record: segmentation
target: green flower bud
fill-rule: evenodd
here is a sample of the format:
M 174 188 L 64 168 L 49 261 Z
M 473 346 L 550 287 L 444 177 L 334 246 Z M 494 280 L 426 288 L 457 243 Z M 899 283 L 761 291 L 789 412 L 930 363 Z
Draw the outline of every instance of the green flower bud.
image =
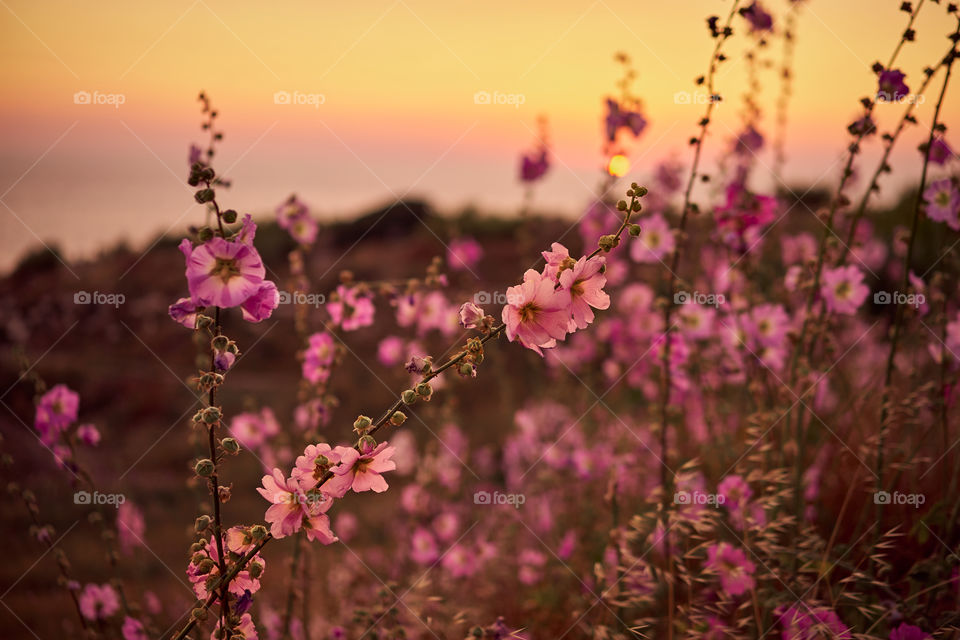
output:
M 197 565 L 197 569 L 200 574 L 207 574 L 213 569 L 215 565 L 212 559 L 206 558 Z
M 628 205 L 626 201 L 625 200 L 621 200 L 617 202 L 617 209 L 620 211 L 626 211 L 628 207 Z
M 212 239 L 214 234 L 213 230 L 209 227 L 204 226 L 198 230 L 198 239 L 202 242 L 206 242 Z
M 601 236 L 598 242 L 598 246 L 605 252 L 608 252 L 614 248 L 619 244 L 619 240 L 617 236 L 612 234 Z
M 372 425 L 372 421 L 369 417 L 364 415 L 360 415 L 355 421 L 353 425 L 354 431 L 361 435 L 366 433 L 366 432 Z
M 264 569 L 264 565 L 258 562 L 253 562 L 248 565 L 248 571 L 251 577 L 255 579 L 259 578 L 262 574 Z
M 221 213 L 224 222 L 228 224 L 233 224 L 237 219 L 238 215 L 236 211 L 232 209 L 229 209 Z
M 191 614 L 194 619 L 199 620 L 206 620 L 208 615 L 206 608 L 199 607 L 192 610 Z
M 407 405 L 411 405 L 415 403 L 417 399 L 417 395 L 415 391 L 411 389 L 407 389 L 402 392 L 401 397 L 402 402 Z
M 226 350 L 228 346 L 230 341 L 226 336 L 222 335 L 218 335 L 211 340 L 211 348 L 216 351 L 221 352 Z
M 400 426 L 406 421 L 407 417 L 403 412 L 398 410 L 393 413 L 390 419 L 390 423 L 395 426 Z
M 231 437 L 228 437 L 221 440 L 221 445 L 226 453 L 233 455 L 239 453 L 240 449 L 240 445 L 236 439 Z
M 216 424 L 221 419 L 222 415 L 221 410 L 217 407 L 208 407 L 202 410 L 202 419 L 206 424 L 211 425 Z
M 215 471 L 215 466 L 212 460 L 208 459 L 200 459 L 195 466 L 195 472 L 202 477 L 209 477 L 213 475 Z
M 203 204 L 215 200 L 215 193 L 213 189 L 205 188 L 198 190 L 195 194 L 195 198 L 198 203 Z
M 641 233 L 641 229 L 640 225 L 636 224 L 631 224 L 629 227 L 629 234 L 633 237 L 638 237 Z
M 420 382 L 422 383 L 417 384 L 415 388 L 416 394 L 422 397 L 426 398 L 432 395 L 433 390 L 429 383 L 425 382 Z
M 645 187 L 641 186 L 639 187 L 635 187 L 635 191 L 637 196 L 639 197 L 643 197 L 647 195 L 648 191 L 649 190 Z
M 262 525 L 255 525 L 250 528 L 250 536 L 253 541 L 258 542 L 262 540 L 266 537 L 267 533 L 267 529 Z
M 207 515 L 201 515 L 196 519 L 195 524 L 195 529 L 199 534 L 206 530 L 210 526 L 211 522 L 211 518 Z M 202 544 L 198 550 L 198 551 L 203 549 Z
M 200 329 L 205 329 L 213 325 L 214 319 L 209 316 L 202 314 L 197 313 L 197 327 Z

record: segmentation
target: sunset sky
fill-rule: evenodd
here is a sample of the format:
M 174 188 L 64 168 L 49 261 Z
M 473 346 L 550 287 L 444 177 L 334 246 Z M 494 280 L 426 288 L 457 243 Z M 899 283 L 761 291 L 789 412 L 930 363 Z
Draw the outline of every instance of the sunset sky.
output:
M 59 243 L 70 257 L 80 257 L 124 237 L 139 246 L 160 231 L 181 229 L 201 217 L 185 181 L 188 144 L 202 141 L 196 95 L 201 88 L 212 96 L 227 134 L 216 167 L 236 181 L 224 203 L 238 210 L 264 214 L 291 192 L 299 193 L 322 217 L 348 216 L 406 195 L 426 197 L 448 212 L 470 203 L 505 215 L 517 209 L 523 193 L 516 179 L 518 154 L 532 145 L 539 115 L 547 116 L 556 162 L 534 198 L 538 208 L 573 216 L 588 202 L 604 162 L 600 135 L 604 96 L 613 93 L 620 70 L 612 57 L 620 49 L 633 58 L 650 127 L 628 150 L 634 165 L 629 178 L 643 177 L 657 160 L 673 156 L 689 162 L 688 140 L 704 106 L 675 103 L 676 92 L 694 90 L 693 79 L 704 72 L 712 45 L 704 18 L 730 10 L 722 0 L 539 2 L 374 0 L 358 3 L 187 0 L 162 2 L 77 2 L 0 0 L 0 4 L 4 138 L 0 159 L 0 268 L 6 268 L 40 240 Z M 907 20 L 898 0 L 809 0 L 798 11 L 794 94 L 791 102 L 786 181 L 791 185 L 835 181 L 847 123 L 857 112 L 857 99 L 876 90 L 871 63 L 888 59 Z M 717 80 L 725 101 L 718 109 L 707 155 L 724 152 L 741 121 L 746 37 L 739 17 L 727 61 Z M 906 45 L 898 63 L 911 87 L 919 84 L 921 68 L 935 63 L 947 50 L 950 24 L 943 7 L 928 1 L 916 23 L 917 41 Z M 763 55 L 775 65 L 763 73 L 764 132 L 772 138 L 782 40 L 775 36 Z M 919 175 L 919 127 L 901 142 L 888 192 Z M 522 106 L 474 103 L 478 90 L 522 96 Z M 322 97 L 322 104 L 275 104 L 277 91 Z M 74 104 L 75 92 L 122 97 L 123 104 Z M 766 0 L 779 30 L 790 2 Z M 879 106 L 880 125 L 898 119 L 902 105 Z M 944 121 L 956 124 L 960 100 L 947 96 Z M 921 123 L 929 123 L 934 100 L 930 95 L 918 111 Z M 758 185 L 774 186 L 774 179 L 760 175 Z M 772 167 L 769 144 L 761 161 Z

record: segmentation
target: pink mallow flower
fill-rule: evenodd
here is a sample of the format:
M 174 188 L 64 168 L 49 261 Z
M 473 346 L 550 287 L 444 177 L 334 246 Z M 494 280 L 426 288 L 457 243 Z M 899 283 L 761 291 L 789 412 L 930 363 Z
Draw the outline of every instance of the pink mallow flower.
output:
M 217 306 L 222 308 L 237 307 L 258 292 L 265 276 L 265 268 L 259 255 L 253 246 L 241 241 L 232 242 L 220 237 L 214 237 L 206 243 L 193 247 L 189 239 L 184 239 L 179 246 L 186 259 L 186 275 L 191 297 L 196 304 L 202 306 Z
M 41 398 L 36 410 L 35 421 L 35 427 L 40 434 L 42 442 L 48 446 L 52 444 L 59 438 L 60 434 L 72 425 L 77 420 L 79 405 L 79 395 L 63 384 L 58 384 L 44 394 Z
M 526 272 L 522 284 L 508 288 L 507 293 L 508 304 L 502 309 L 502 319 L 506 327 L 506 335 L 510 341 L 519 340 L 522 345 L 543 356 L 541 348 L 550 348 L 556 345 L 556 341 L 564 339 L 571 315 L 571 292 L 565 289 L 556 289 L 553 280 L 531 269 Z
M 675 245 L 675 238 L 669 224 L 661 214 L 656 214 L 638 221 L 642 229 L 641 235 L 630 243 L 630 256 L 633 261 L 641 263 L 651 263 L 660 262 L 667 255 L 673 252 Z
M 863 273 L 855 266 L 850 265 L 833 269 L 825 269 L 823 273 L 823 282 L 820 292 L 824 299 L 829 310 L 838 314 L 854 315 L 867 298 L 869 291 L 868 287 L 863 283 L 864 277 Z
M 908 624 L 904 622 L 890 632 L 889 640 L 925 640 L 932 637 L 919 627 Z
M 387 490 L 388 484 L 381 474 L 396 469 L 396 463 L 390 459 L 396 450 L 384 441 L 375 447 L 366 447 L 362 453 L 351 447 L 335 447 L 334 452 L 340 455 L 340 464 L 333 469 L 334 477 L 324 484 L 323 489 L 335 497 L 342 497 L 351 489 L 357 493 L 371 490 L 379 494 Z
M 602 290 L 607 281 L 604 273 L 605 257 L 597 256 L 588 260 L 583 255 L 574 266 L 561 272 L 559 278 L 562 287 L 571 293 L 571 308 L 572 316 L 569 322 L 568 331 L 572 332 L 578 329 L 585 329 L 595 318 L 592 308 L 602 310 L 610 307 L 610 296 Z
M 482 257 L 484 252 L 480 244 L 474 239 L 470 237 L 463 237 L 451 241 L 447 248 L 447 262 L 450 269 L 458 271 L 467 270 L 472 270 L 477 264 Z
M 753 577 L 756 565 L 747 559 L 744 551 L 724 542 L 709 546 L 706 567 L 718 574 L 723 591 L 732 596 L 738 596 L 752 589 L 756 583 Z
M 250 613 L 245 612 L 241 616 L 238 624 L 230 627 L 230 637 L 233 638 L 241 635 L 244 640 L 260 640 L 257 631 Z M 210 640 L 220 640 L 222 636 L 220 629 L 220 623 L 219 620 L 210 637 Z
M 175 303 L 169 306 L 168 313 L 173 320 L 185 327 L 192 330 L 196 329 L 198 305 L 189 297 L 178 299 Z
M 429 530 L 421 527 L 414 531 L 411 540 L 412 549 L 411 552 L 411 558 L 418 564 L 425 565 L 429 565 L 435 562 L 440 554 L 438 546 L 434 537 Z
M 118 595 L 110 584 L 97 585 L 92 583 L 86 585 L 78 597 L 80 610 L 83 616 L 89 621 L 105 620 L 109 618 L 119 610 L 120 606 Z
M 960 191 L 949 177 L 933 182 L 925 189 L 923 196 L 926 206 L 926 215 L 932 220 L 946 223 L 948 227 L 956 231 L 960 230 L 960 218 L 957 217 L 960 210 Z
M 330 376 L 330 368 L 333 363 L 336 352 L 334 339 L 328 332 L 319 332 L 311 335 L 308 340 L 308 347 L 304 352 L 302 367 L 302 374 L 305 379 L 313 384 L 325 383 Z
M 303 526 L 309 540 L 329 544 L 338 540 L 330 529 L 329 518 L 326 513 L 333 504 L 332 496 L 320 491 L 306 492 L 300 482 L 294 477 L 285 479 L 280 469 L 274 469 L 272 475 L 264 476 L 262 480 L 263 488 L 256 489 L 263 497 L 272 503 L 265 515 L 265 520 L 271 524 L 271 534 L 277 538 L 285 537 L 299 531 Z
M 930 146 L 928 155 L 930 162 L 942 166 L 954 156 L 954 153 L 945 140 L 941 137 L 935 138 Z
M 338 285 L 336 292 L 336 298 L 327 304 L 327 308 L 334 326 L 339 326 L 345 331 L 353 331 L 373 324 L 375 308 L 369 295 L 359 292 L 357 288 L 349 288 L 343 285 Z
M 280 298 L 279 292 L 276 285 L 272 281 L 264 280 L 256 291 L 242 303 L 241 307 L 243 319 L 249 322 L 256 323 L 260 322 L 270 317 L 275 309 L 279 306 Z
M 461 305 L 459 312 L 459 321 L 461 326 L 465 329 L 473 329 L 479 326 L 485 315 L 483 309 L 472 302 L 469 301 Z
M 124 640 L 149 640 L 142 623 L 136 619 L 128 616 L 125 618 L 121 629 Z
M 542 148 L 536 151 L 521 156 L 520 175 L 521 182 L 535 182 L 544 176 L 550 166 L 548 154 L 546 148 Z

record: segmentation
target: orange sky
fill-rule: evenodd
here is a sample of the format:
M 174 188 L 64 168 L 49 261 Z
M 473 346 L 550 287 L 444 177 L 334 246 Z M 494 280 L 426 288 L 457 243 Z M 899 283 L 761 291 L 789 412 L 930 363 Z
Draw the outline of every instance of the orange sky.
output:
M 59 242 L 74 256 L 124 236 L 140 243 L 157 231 L 180 228 L 200 214 L 184 182 L 187 145 L 200 139 L 196 93 L 201 87 L 212 95 L 228 134 L 218 166 L 237 181 L 225 202 L 236 209 L 262 212 L 295 190 L 324 215 L 345 215 L 405 194 L 428 196 L 448 210 L 471 202 L 506 212 L 518 206 L 521 192 L 515 180 L 517 153 L 531 145 L 538 114 L 548 115 L 557 162 L 537 195 L 538 204 L 559 212 L 576 213 L 587 200 L 598 176 L 602 98 L 613 91 L 619 70 L 611 58 L 617 49 L 630 53 L 641 75 L 635 89 L 644 99 L 650 128 L 630 149 L 636 178 L 667 155 L 689 160 L 685 140 L 693 133 L 702 106 L 675 104 L 675 93 L 693 90 L 692 79 L 703 72 L 712 46 L 703 19 L 730 7 L 722 0 L 538 2 L 373 0 L 362 3 L 283 2 L 189 0 L 158 3 L 27 1 L 1 0 L 0 48 L 2 52 L 0 112 L 6 125 L 0 167 L 0 267 L 5 267 L 39 238 Z M 856 112 L 858 98 L 875 90 L 870 64 L 890 55 L 906 20 L 897 0 L 811 0 L 800 10 L 789 144 L 788 182 L 831 181 L 840 169 L 830 170 L 844 145 L 843 128 Z M 735 38 L 717 83 L 726 100 L 718 110 L 707 154 L 724 150 L 740 122 L 746 38 Z M 905 46 L 899 64 L 914 87 L 921 70 L 947 50 L 950 22 L 943 7 L 927 2 L 916 24 L 917 42 Z M 778 86 L 775 68 L 764 72 L 764 131 L 771 133 Z M 900 147 L 901 181 L 916 175 L 918 129 Z M 474 104 L 474 93 L 485 90 L 524 96 L 521 106 Z M 323 105 L 274 103 L 276 91 L 323 95 Z M 77 91 L 122 95 L 123 105 L 73 103 Z M 881 123 L 893 121 L 902 109 L 890 104 L 879 109 Z M 947 97 L 945 121 L 957 121 L 960 101 Z M 767 0 L 779 25 L 789 2 Z M 782 43 L 775 37 L 765 56 L 778 62 Z M 919 109 L 921 122 L 929 122 L 933 99 Z

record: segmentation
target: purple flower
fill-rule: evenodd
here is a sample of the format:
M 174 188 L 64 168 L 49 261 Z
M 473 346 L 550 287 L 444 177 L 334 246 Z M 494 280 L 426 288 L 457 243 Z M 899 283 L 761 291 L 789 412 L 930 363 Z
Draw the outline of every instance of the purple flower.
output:
M 945 178 L 929 184 L 923 195 L 926 206 L 926 215 L 932 220 L 946 223 L 948 227 L 956 231 L 960 229 L 960 219 L 958 219 L 958 210 L 960 210 L 960 192 L 950 178 Z
M 483 249 L 477 241 L 470 237 L 463 237 L 451 241 L 447 248 L 447 262 L 450 269 L 455 270 L 470 270 L 474 268 L 483 255 Z
M 191 298 L 181 298 L 167 309 L 171 318 L 176 322 L 191 330 L 196 329 L 197 313 L 198 307 Z
M 76 421 L 79 407 L 79 395 L 62 384 L 58 384 L 43 395 L 37 407 L 35 419 L 35 427 L 40 434 L 42 442 L 49 446 L 57 440 L 60 434 Z
M 919 627 L 905 623 L 901 623 L 899 626 L 891 631 L 889 636 L 889 640 L 924 640 L 931 637 Z
M 879 86 L 877 96 L 877 100 L 881 102 L 890 101 L 898 101 L 905 97 L 909 92 L 909 87 L 904 83 L 905 74 L 898 70 L 894 69 L 885 69 L 880 72 L 878 76 L 878 82 Z
M 520 179 L 524 182 L 533 182 L 538 180 L 543 177 L 549 168 L 549 163 L 546 149 L 542 149 L 538 152 L 534 152 L 529 154 L 524 154 L 521 158 Z
M 942 137 L 935 138 L 930 146 L 928 157 L 930 161 L 938 165 L 943 165 L 952 158 L 954 154 L 952 150 Z
M 276 286 L 272 281 L 264 280 L 260 285 L 256 292 L 244 301 L 241 306 L 243 319 L 253 323 L 257 323 L 270 317 L 279 304 L 280 298 L 278 290 Z
M 624 108 L 614 100 L 607 98 L 606 103 L 608 113 L 605 119 L 606 136 L 609 142 L 614 142 L 618 131 L 623 128 L 629 129 L 634 137 L 638 137 L 646 127 L 647 122 L 643 115 L 637 111 L 632 111 Z
M 749 22 L 753 32 L 772 31 L 773 22 L 771 14 L 764 9 L 758 2 L 754 2 L 749 6 L 740 10 L 741 15 Z
M 242 241 L 231 242 L 219 237 L 215 237 L 205 243 L 194 248 L 188 239 L 182 240 L 180 248 L 186 259 L 186 275 L 191 296 L 195 303 L 204 306 L 217 306 L 223 308 L 235 307 L 241 304 L 258 291 L 264 279 L 265 269 L 258 253 L 252 246 Z

